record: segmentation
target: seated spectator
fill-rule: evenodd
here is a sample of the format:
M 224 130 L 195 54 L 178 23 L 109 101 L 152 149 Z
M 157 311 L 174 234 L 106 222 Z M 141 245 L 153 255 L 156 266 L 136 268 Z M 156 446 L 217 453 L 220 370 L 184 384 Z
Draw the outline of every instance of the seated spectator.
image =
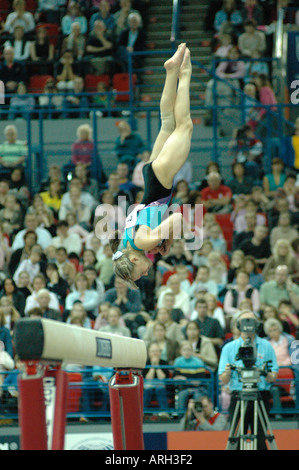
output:
M 161 284 L 163 274 L 168 271 L 174 271 L 175 267 L 179 265 L 191 266 L 192 262 L 191 255 L 189 251 L 185 250 L 184 243 L 180 240 L 174 240 L 172 244 L 170 254 L 165 257 L 161 259 L 157 262 L 157 268 L 156 277 L 157 285 Z
M 13 48 L 14 52 L 14 59 L 19 62 L 25 62 L 29 59 L 30 55 L 30 42 L 26 39 L 24 30 L 23 26 L 19 25 L 14 27 L 13 33 L 13 37 L 7 40 L 4 44 L 4 48 L 9 47 Z
M 290 334 L 291 332 L 290 326 L 288 322 L 286 320 L 282 320 L 279 315 L 278 310 L 277 308 L 271 305 L 264 305 L 262 311 L 261 310 L 262 315 L 262 319 L 261 317 L 262 322 L 259 329 L 259 336 L 261 337 L 265 337 L 267 336 L 265 332 L 264 327 L 265 322 L 269 319 L 275 319 L 281 323 L 284 333 Z
M 190 321 L 187 325 L 185 330 L 186 334 L 186 339 L 191 343 L 195 356 L 202 360 L 206 366 L 211 368 L 212 370 L 216 370 L 218 362 L 217 354 L 215 348 L 210 339 L 201 334 L 199 323 L 196 321 Z
M 254 288 L 258 290 L 259 290 L 261 286 L 264 282 L 264 278 L 262 274 L 259 271 L 258 266 L 255 259 L 252 255 L 247 255 L 249 256 L 245 256 L 243 261 L 242 268 L 243 271 L 246 271 L 249 276 L 249 284 Z
M 278 188 L 277 191 L 276 196 L 279 197 L 286 197 L 289 203 L 289 209 L 291 213 L 296 213 L 298 210 L 298 200 L 299 188 L 297 185 L 296 179 L 296 175 L 291 173 L 290 173 L 286 175 L 285 181 L 282 188 Z
M 31 248 L 35 245 L 37 244 L 37 235 L 34 231 L 28 230 L 24 235 L 24 246 L 15 250 L 12 254 L 10 258 L 9 265 L 8 264 L 10 274 L 13 275 L 19 264 L 22 260 L 30 258 L 29 257 L 31 252 Z
M 88 229 L 90 225 L 91 217 L 92 213 L 90 207 L 86 204 L 83 201 L 82 193 L 78 185 L 74 185 L 70 187 L 69 196 L 69 202 L 62 201 L 58 216 L 60 221 L 65 220 L 68 212 L 73 212 L 76 216 L 77 220 L 80 220 L 80 224 L 83 228 Z
M 36 34 L 34 40 L 30 42 L 30 60 L 38 64 L 39 72 L 46 74 L 53 70 L 49 67 L 49 63 L 52 63 L 54 59 L 55 48 L 53 44 L 50 42 L 48 34 L 47 29 L 41 26 L 37 28 Z
M 68 108 L 64 111 L 62 116 L 70 118 L 79 117 L 83 118 L 87 116 L 89 105 L 88 97 L 83 95 L 85 94 L 84 85 L 84 81 L 82 77 L 75 77 L 73 82 L 74 86 L 73 94 L 69 94 L 66 96 L 64 98 L 63 104 L 64 108 Z
M 236 285 L 227 290 L 225 296 L 223 305 L 225 314 L 230 317 L 236 315 L 240 310 L 240 302 L 246 298 L 251 299 L 252 303 L 253 311 L 257 313 L 259 312 L 260 306 L 259 291 L 255 288 L 252 287 L 249 283 L 249 276 L 247 272 L 240 269 L 236 277 Z
M 172 319 L 171 312 L 166 307 L 162 307 L 158 309 L 156 316 L 154 320 L 150 320 L 146 323 L 146 327 L 144 331 L 142 338 L 148 346 L 154 339 L 154 328 L 157 323 L 161 323 L 165 326 L 166 330 L 166 338 L 179 343 L 184 340 L 184 336 L 180 325 Z
M 62 194 L 62 190 L 61 183 L 59 179 L 52 179 L 50 182 L 48 191 L 42 192 L 41 191 L 40 195 L 45 205 L 51 210 L 52 210 L 55 217 L 56 218 L 58 217 L 58 213 L 61 206 Z
M 167 288 L 165 289 L 159 294 L 157 304 L 158 308 L 161 308 L 163 304 L 163 300 L 166 293 L 171 292 L 175 295 L 175 303 L 174 307 L 179 308 L 183 311 L 184 315 L 188 318 L 190 314 L 190 298 L 187 292 L 181 290 L 179 278 L 177 274 L 173 274 L 169 279 L 167 283 Z
M 174 307 L 175 303 L 175 295 L 171 292 L 167 292 L 169 293 L 166 293 L 163 300 L 163 304 L 162 308 L 166 308 L 169 312 L 173 321 L 177 323 L 182 327 L 186 324 L 187 320 L 183 312 L 180 308 L 176 308 Z M 155 313 L 152 316 L 153 320 L 157 319 L 156 318 L 157 312 L 153 312 Z
M 6 19 L 4 26 L 4 31 L 13 34 L 15 27 L 19 25 L 23 27 L 25 34 L 30 33 L 34 31 L 35 25 L 34 17 L 32 13 L 26 10 L 26 5 L 25 0 L 13 0 L 13 12 L 9 13 Z
M 76 301 L 73 305 L 73 306 L 70 312 L 66 312 L 64 313 L 69 313 L 68 317 L 65 319 L 66 323 L 71 324 L 74 318 L 80 318 L 81 323 L 83 327 L 88 329 L 92 329 L 91 319 L 88 317 L 85 309 L 83 305 L 80 301 Z
M 23 117 L 28 112 L 32 112 L 35 107 L 35 100 L 33 96 L 28 96 L 27 86 L 22 82 L 17 84 L 16 95 L 11 98 L 10 102 L 8 119 L 13 120 L 17 117 Z
M 192 321 L 196 321 L 198 324 L 202 335 L 209 338 L 215 348 L 220 348 L 223 342 L 224 336 L 224 331 L 218 321 L 212 317 L 208 316 L 208 310 L 207 301 L 204 299 L 198 299 L 195 304 L 195 310 L 191 313 L 190 320 Z
M 258 180 L 260 179 L 260 170 L 258 165 L 261 161 L 263 154 L 263 144 L 261 140 L 257 138 L 252 127 L 248 123 L 243 126 L 235 130 L 233 137 L 229 145 L 229 152 L 233 158 L 233 162 L 240 162 L 244 164 L 246 171 L 246 175 Z
M 208 175 L 208 187 L 202 190 L 202 198 L 204 207 L 206 208 L 208 212 L 219 213 L 228 213 L 231 208 L 231 203 L 232 193 L 229 187 L 221 184 L 221 177 L 219 173 L 213 172 Z
M 107 325 L 100 328 L 100 331 L 120 336 L 131 337 L 131 333 L 129 329 L 129 328 L 120 324 L 120 321 L 122 313 L 118 307 L 113 306 L 111 307 L 110 307 L 108 312 L 107 319 L 108 324 Z
M 12 358 L 13 358 L 13 349 L 12 336 L 11 336 L 9 328 L 6 327 L 6 320 L 5 315 L 3 309 L 0 309 L 0 338 L 1 344 L 0 342 L 1 348 L 1 352 L 4 351 Z
M 85 35 L 87 33 L 88 27 L 88 23 L 87 19 L 82 13 L 80 9 L 79 3 L 75 2 L 73 2 L 69 4 L 66 15 L 62 17 L 61 24 L 61 29 L 63 36 L 67 36 L 71 34 L 72 26 L 73 23 L 79 23 L 81 27 L 81 33 Z
M 55 82 L 51 77 L 46 82 L 43 94 L 38 96 L 39 107 L 43 110 L 48 112 L 43 112 L 43 116 L 46 118 L 47 116 L 52 118 L 53 117 L 58 117 L 63 107 L 63 97 L 58 92 Z
M 254 20 L 255 20 L 256 24 L 259 26 L 264 24 L 264 11 L 262 7 L 258 2 L 257 0 L 245 0 L 244 4 L 240 11 L 243 21 L 244 22 L 249 19 Z
M 147 356 L 146 367 L 142 373 L 144 380 L 144 394 L 143 392 L 144 400 L 144 408 L 148 408 L 152 399 L 154 398 L 158 401 L 160 409 L 164 412 L 169 408 L 168 401 L 168 397 L 169 397 L 166 385 L 160 382 L 169 377 L 169 371 L 166 366 L 168 365 L 167 361 L 161 359 L 161 353 L 159 345 L 155 342 L 152 342 L 148 347 L 148 352 Z M 157 381 L 159 383 L 154 383 Z
M 41 272 L 41 256 L 42 254 L 41 249 L 39 245 L 34 245 L 31 249 L 30 255 L 28 259 L 25 259 L 22 261 L 20 263 L 14 274 L 14 280 L 17 285 L 18 282 L 19 274 L 24 271 L 28 272 L 28 273 L 30 277 L 30 281 L 33 282 L 34 277 Z
M 213 251 L 213 246 L 210 240 L 206 239 L 205 241 L 204 239 L 202 246 L 199 250 L 195 252 L 193 256 L 192 263 L 197 269 L 201 266 L 205 266 L 207 262 L 207 258 L 209 254 Z
M 115 34 L 117 38 L 123 30 L 127 28 L 128 28 L 128 18 L 131 13 L 140 13 L 132 7 L 132 1 L 130 0 L 120 0 L 119 4 L 119 8 L 113 15 L 115 22 Z
M 232 166 L 232 177 L 228 181 L 227 185 L 232 191 L 234 197 L 241 194 L 243 195 L 247 195 L 251 194 L 253 184 L 253 180 L 250 176 L 246 175 L 246 169 L 244 163 L 239 162 L 235 162 Z
M 227 276 L 228 270 L 225 262 L 222 257 L 220 253 L 213 251 L 211 251 L 207 258 L 207 265 L 209 268 L 210 272 L 209 279 L 212 280 L 217 283 L 218 287 L 218 292 L 226 285 L 227 281 Z
M 16 196 L 13 194 L 8 193 L 4 204 L 4 208 L 0 210 L 0 223 L 2 227 L 3 232 L 11 237 L 17 232 L 21 229 L 21 226 L 23 222 L 23 214 L 20 205 L 17 201 Z M 1 248 L 5 250 L 6 245 L 2 243 Z
M 79 257 L 82 249 L 82 243 L 81 239 L 79 235 L 74 233 L 68 234 L 68 223 L 64 220 L 60 220 L 57 225 L 57 234 L 55 238 L 54 236 L 51 243 L 55 248 L 63 247 L 67 250 L 68 256 L 74 253 Z
M 292 277 L 298 276 L 299 272 L 299 262 L 295 256 L 294 258 L 294 253 L 292 249 L 291 245 L 289 241 L 284 239 L 278 239 L 273 248 L 272 254 L 267 261 L 265 265 L 262 273 L 264 278 L 266 278 L 269 271 L 275 269 L 281 265 L 287 266 L 289 275 Z
M 238 230 L 235 230 L 233 236 L 233 250 L 238 250 L 240 246 L 241 243 L 245 240 L 252 239 L 253 235 L 254 235 L 254 231 L 257 225 L 257 213 L 254 211 L 246 211 L 244 217 L 245 222 L 246 226 L 244 227 L 243 227 L 238 224 Z M 237 223 L 240 222 L 240 217 L 238 217 Z M 264 225 L 263 222 L 262 224 L 258 224 L 260 225 Z
M 251 54 L 251 58 L 257 60 L 246 62 L 246 76 L 245 80 L 244 80 L 248 87 L 246 89 L 244 86 L 244 92 L 253 98 L 255 102 L 255 107 L 256 105 L 257 96 L 256 91 L 256 87 L 253 82 L 255 77 L 261 74 L 269 75 L 269 67 L 268 62 L 262 60 L 263 55 L 260 51 L 256 50 L 252 50 Z M 247 121 L 250 119 L 246 119 L 246 123 Z M 256 109 L 254 112 L 256 113 Z
M 181 430 L 194 431 L 210 431 L 225 430 L 227 426 L 227 420 L 225 416 L 217 411 L 214 407 L 213 402 L 211 398 L 207 396 L 202 396 L 196 400 L 189 398 L 187 410 L 184 416 L 181 421 Z
M 210 272 L 209 267 L 205 265 L 202 265 L 198 267 L 198 268 L 194 282 L 191 285 L 189 292 L 190 297 L 193 298 L 194 296 L 195 291 L 200 287 L 205 287 L 208 293 L 212 294 L 216 296 L 218 293 L 218 286 L 216 282 L 212 280 L 209 279 Z
M 293 227 L 291 223 L 291 216 L 289 212 L 283 212 L 279 214 L 278 225 L 271 230 L 270 235 L 270 240 L 271 250 L 273 250 L 275 246 L 279 239 L 283 239 L 291 244 L 295 239 L 299 238 L 299 234 L 298 230 Z
M 3 283 L 2 290 L 1 288 L 0 295 L 0 299 L 4 296 L 9 299 L 10 299 L 13 304 L 13 305 L 18 312 L 20 316 L 24 317 L 25 301 L 25 297 L 23 293 L 22 289 L 17 286 L 14 281 L 13 278 L 7 277 L 6 277 Z
M 90 172 L 88 168 L 85 163 L 81 162 L 82 163 L 77 163 L 74 170 L 74 176 L 79 179 L 81 183 L 81 187 L 82 191 L 91 194 L 96 201 L 98 200 L 98 181 L 90 176 Z
M 51 301 L 51 293 L 46 289 L 41 289 L 37 292 L 36 296 L 36 300 L 38 308 L 41 310 L 42 314 L 42 318 L 46 318 L 54 320 L 61 321 L 62 320 L 61 313 L 59 309 L 54 309 L 50 307 Z
M 99 275 L 99 279 L 104 285 L 106 289 L 109 287 L 114 274 L 113 267 L 112 255 L 112 251 L 109 244 L 106 244 L 103 249 L 103 255 L 101 258 L 98 262 L 96 266 L 100 273 Z
M 113 39 L 109 35 L 106 29 L 105 22 L 98 20 L 94 23 L 92 31 L 89 34 L 87 39 L 86 50 L 85 63 L 89 65 L 89 72 L 94 74 L 101 75 L 105 74 L 110 72 L 109 65 L 112 61 L 113 47 Z
M 263 268 L 266 263 L 271 255 L 270 245 L 268 237 L 268 228 L 262 225 L 257 225 L 254 230 L 254 234 L 252 238 L 248 238 L 241 242 L 238 248 L 243 251 L 245 255 L 252 255 L 255 259 L 260 268 Z
M 176 387 L 178 391 L 178 400 L 176 404 L 177 409 L 181 414 L 186 409 L 189 397 L 191 396 L 195 399 L 197 399 L 205 392 L 205 385 L 200 385 L 200 378 L 205 378 L 206 372 L 204 362 L 195 355 L 191 343 L 188 341 L 182 341 L 180 351 L 181 355 L 174 360 L 174 369 L 173 378 L 177 381 L 186 381 L 185 383 Z
M 0 160 L 1 168 L 4 169 L 12 170 L 14 168 L 18 166 L 24 166 L 26 158 L 28 155 L 28 149 L 26 143 L 17 139 L 19 134 L 15 125 L 7 125 L 4 129 L 4 134 L 6 139 L 7 140 L 0 145 Z M 0 174 L 1 170 L 0 168 Z
M 253 220 L 249 220 L 250 216 L 255 216 L 255 226 L 263 226 L 267 224 L 267 220 L 264 214 L 257 212 L 258 208 L 258 204 L 252 199 L 247 199 L 241 196 L 236 202 L 236 207 L 232 214 L 231 219 L 234 224 L 234 231 L 236 235 L 242 232 L 248 231 L 249 224 L 252 230 L 254 222 Z M 241 209 L 241 203 L 244 206 Z M 240 200 L 241 202 L 240 206 L 239 204 Z
M 96 269 L 95 266 L 91 265 L 86 265 L 84 268 L 84 273 L 86 276 L 88 280 L 88 285 L 89 289 L 93 289 L 97 291 L 99 297 L 99 301 L 101 304 L 104 300 L 105 294 L 105 288 L 103 282 L 99 279 L 98 278 L 98 274 Z
M 14 56 L 14 49 L 11 47 L 6 47 L 3 52 L 3 61 L 0 69 L 1 79 L 5 86 L 6 93 L 15 93 L 18 85 L 18 83 L 22 82 L 26 83 L 27 79 L 26 69 L 23 63 L 17 61 Z
M 190 189 L 189 185 L 187 181 L 182 179 L 183 180 L 178 180 L 174 188 L 174 195 L 172 199 L 172 204 L 177 204 L 181 206 L 188 203 L 190 194 Z
M 139 188 L 136 188 L 131 181 L 130 171 L 129 164 L 125 162 L 118 162 L 116 169 L 117 174 L 119 175 L 120 185 L 121 189 L 123 189 L 131 193 L 134 199 L 134 195 Z
M 85 35 L 81 31 L 81 26 L 79 22 L 74 22 L 71 26 L 71 33 L 65 37 L 63 41 L 62 46 L 61 54 L 63 55 L 66 50 L 71 51 L 73 55 L 74 61 L 81 61 L 85 53 L 86 41 Z
M 197 188 L 197 190 L 201 192 L 204 189 L 208 187 L 208 178 L 209 174 L 215 172 L 220 174 L 221 175 L 221 172 L 219 164 L 215 162 L 212 161 L 208 163 L 205 170 L 205 175 L 203 179 L 201 180 L 200 184 Z M 221 177 L 221 184 L 224 184 L 224 179 Z
M 157 342 L 160 348 L 161 352 L 161 358 L 166 361 L 168 364 L 172 365 L 175 359 L 179 356 L 180 352 L 180 345 L 178 341 L 175 341 L 167 337 L 166 334 L 167 332 L 165 324 L 159 322 L 154 324 L 153 329 L 153 341 Z
M 66 221 L 68 225 L 68 233 L 70 234 L 74 233 L 80 236 L 82 244 L 83 243 L 85 243 L 87 238 L 89 234 L 89 232 L 79 225 L 76 214 L 69 212 L 66 217 Z
M 113 193 L 114 199 L 114 204 L 118 204 L 122 208 L 125 213 L 127 213 L 127 209 L 134 203 L 131 192 L 125 190 L 121 188 L 120 178 L 117 172 L 114 171 L 109 174 L 106 185 L 108 190 Z M 104 190 L 98 195 L 101 197 L 101 195 Z
M 210 230 L 209 239 L 211 242 L 213 246 L 213 251 L 216 251 L 224 255 L 225 254 L 227 253 L 227 244 L 225 239 L 220 225 L 216 223 Z
M 111 306 L 109 302 L 102 302 L 99 306 L 99 313 L 94 323 L 94 327 L 93 328 L 94 330 L 98 330 L 102 327 L 107 325 L 108 323 L 108 313 Z M 125 321 L 124 323 L 122 316 L 120 319 L 120 325 L 121 323 L 124 327 L 125 325 Z
M 290 300 L 293 306 L 297 311 L 299 308 L 299 287 L 295 284 L 294 284 L 289 276 L 288 267 L 283 265 L 281 265 L 276 267 L 275 272 L 275 279 L 266 282 L 261 286 L 260 291 L 260 301 L 263 308 L 266 305 L 270 305 L 278 308 L 280 300 Z
M 236 249 L 232 251 L 229 267 L 228 272 L 228 279 L 227 279 L 229 284 L 233 284 L 235 282 L 235 278 L 238 271 L 243 265 L 244 259 L 244 253 L 240 250 Z
M 65 299 L 69 292 L 69 286 L 66 280 L 61 277 L 59 273 L 57 265 L 53 262 L 49 262 L 46 267 L 46 272 L 47 282 L 46 287 L 49 291 L 54 293 L 57 297 L 59 301 L 59 305 L 64 307 L 65 303 Z
M 244 27 L 245 31 L 238 38 L 238 46 L 242 55 L 246 57 L 252 58 L 252 52 L 257 50 L 262 54 L 264 54 L 266 49 L 266 40 L 265 35 L 263 32 L 256 29 L 256 23 L 254 19 L 247 19 L 244 23 Z
M 276 193 L 279 188 L 283 188 L 286 179 L 286 175 L 284 172 L 284 166 L 283 161 L 279 158 L 274 158 L 272 161 L 272 172 L 264 176 L 263 181 L 263 185 L 264 193 L 269 197 L 275 197 Z
M 222 59 L 227 58 L 229 50 L 230 50 L 233 45 L 233 39 L 232 35 L 228 33 L 223 33 L 225 34 L 219 34 L 218 41 L 216 45 L 216 49 L 214 53 L 213 58 L 220 58 Z
M 217 320 L 224 331 L 225 331 L 226 325 L 223 309 L 218 303 L 217 298 L 216 296 L 210 293 L 206 293 L 204 297 L 207 303 L 207 310 L 208 316 Z
M 21 203 L 22 207 L 27 207 L 28 201 L 30 197 L 30 193 L 26 183 L 25 176 L 24 168 L 20 167 L 15 167 L 10 173 L 9 185 L 10 187 L 10 193 L 14 194 L 19 202 Z
M 85 274 L 81 273 L 77 273 L 75 281 L 75 287 L 74 291 L 68 294 L 65 301 L 65 310 L 69 311 L 72 309 L 74 302 L 80 301 L 85 309 L 89 317 L 93 320 L 97 317 L 98 313 L 99 296 L 96 290 L 92 289 L 88 289 L 88 280 Z
M 268 340 L 274 349 L 278 365 L 280 367 L 292 366 L 292 362 L 291 357 L 292 352 L 291 345 L 294 341 L 294 337 L 288 334 L 283 332 L 283 328 L 281 322 L 273 318 L 269 318 L 264 324 L 264 330 L 267 336 Z M 280 398 L 283 394 L 284 389 L 277 384 L 273 384 L 271 388 L 271 393 L 273 400 L 273 406 L 278 412 L 282 412 L 282 406 Z
M 55 234 L 55 230 L 54 219 L 53 211 L 45 205 L 40 195 L 36 194 L 33 199 L 33 204 L 27 209 L 27 214 L 35 214 L 37 220 L 37 224 L 48 230 L 51 235 Z
M 50 232 L 46 229 L 39 225 L 37 217 L 34 213 L 29 213 L 25 215 L 24 225 L 25 223 L 25 228 L 19 231 L 16 235 L 14 241 L 12 245 L 12 252 L 13 252 L 20 248 L 24 248 L 24 236 L 28 230 L 35 232 L 37 235 L 37 244 L 40 245 L 43 250 L 47 248 L 51 244 L 52 238 Z
M 32 283 L 32 288 L 33 290 L 31 295 L 30 295 L 26 298 L 25 311 L 25 315 L 27 316 L 29 311 L 34 308 L 39 306 L 38 302 L 37 301 L 37 296 L 38 292 L 42 289 L 46 289 L 46 279 L 44 275 L 45 274 L 40 273 L 35 276 Z M 50 295 L 50 299 L 49 308 L 54 309 L 52 310 L 58 311 L 59 309 L 59 301 L 57 296 L 54 292 L 50 292 L 49 295 Z
M 214 27 L 218 34 L 225 23 L 225 25 L 229 24 L 232 30 L 232 32 L 237 33 L 240 29 L 242 25 L 243 21 L 241 14 L 241 12 L 237 9 L 235 0 L 223 0 L 223 5 L 221 9 L 217 11 L 215 16 L 214 23 Z
M 101 196 L 100 205 L 96 207 L 95 216 L 103 219 L 97 224 L 99 229 L 99 224 L 107 224 L 107 232 L 111 233 L 117 229 L 124 230 L 125 226 L 126 219 L 126 215 L 123 211 L 121 207 L 113 204 L 114 200 L 113 195 L 110 191 L 104 191 Z
M 259 95 L 259 103 L 266 106 L 275 105 L 277 104 L 277 99 L 273 90 L 269 77 L 263 74 L 261 74 L 255 77 L 254 82 L 257 88 Z M 277 110 L 276 106 L 271 106 L 271 108 L 260 108 L 259 114 L 256 118 L 256 122 L 253 127 L 256 128 L 260 123 L 261 125 L 264 118 L 265 120 L 267 113 Z M 272 119 L 272 123 L 273 127 L 277 126 L 276 120 Z
M 141 309 L 141 296 L 140 291 L 135 290 L 128 288 L 127 284 L 119 278 L 115 277 L 114 286 L 113 288 L 107 290 L 105 296 L 105 301 L 110 303 L 112 307 L 113 306 L 118 306 L 123 314 L 130 312 L 131 313 L 138 313 Z
M 76 133 L 77 139 L 72 145 L 72 155 L 71 164 L 68 164 L 73 170 L 78 163 L 84 163 L 88 167 L 90 167 L 95 157 L 95 148 L 94 143 L 92 137 L 92 130 L 90 124 L 83 124 L 78 127 Z
M 299 321 L 298 316 L 295 309 L 290 300 L 282 299 L 279 303 L 278 310 L 279 320 L 283 323 L 287 323 L 289 327 L 290 334 L 295 338 L 297 334 L 297 330 L 299 326 Z
M 2 311 L 4 315 L 4 325 L 10 332 L 12 336 L 14 328 L 14 327 L 16 323 L 20 318 L 20 314 L 19 313 L 15 307 L 13 301 L 9 297 L 3 296 L 0 299 L 0 311 Z
M 129 70 L 128 69 L 129 59 L 129 54 L 133 52 L 139 52 L 145 50 L 146 40 L 146 35 L 142 27 L 142 19 L 140 13 L 129 13 L 127 21 L 128 27 L 122 30 L 119 35 L 117 45 L 116 56 L 120 61 L 123 65 L 125 71 Z M 142 61 L 142 56 L 138 56 L 132 58 L 132 64 L 134 68 L 142 67 L 143 59 Z
M 240 58 L 240 54 L 239 50 L 236 46 L 232 46 L 228 52 L 227 61 L 221 61 L 217 67 L 214 74 L 222 80 L 216 80 L 216 84 L 214 84 L 214 78 L 208 81 L 205 93 L 205 106 L 209 107 L 214 104 L 214 88 L 216 88 L 217 98 L 218 96 L 217 105 L 227 105 L 227 101 L 235 98 L 233 91 L 232 86 L 239 89 L 241 86 L 241 80 L 246 76 L 246 69 L 245 64 Z M 212 109 L 208 109 L 205 119 L 205 125 L 212 125 Z M 226 80 L 229 80 L 230 85 L 226 84 Z
M 59 92 L 68 92 L 74 90 L 74 81 L 77 76 L 79 76 L 79 68 L 74 59 L 72 51 L 66 49 L 62 54 L 57 65 L 55 73 L 55 77 L 57 82 L 56 85 Z
M 92 31 L 93 29 L 94 23 L 98 20 L 103 21 L 106 27 L 107 34 L 108 34 L 110 38 L 113 38 L 115 29 L 115 20 L 113 15 L 111 12 L 111 5 L 109 1 L 107 0 L 101 0 L 98 5 L 98 11 L 92 14 L 89 23 L 89 30 Z
M 115 142 L 115 151 L 119 160 L 123 162 L 135 165 L 137 156 L 145 150 L 144 142 L 139 134 L 133 133 L 130 125 L 126 120 L 122 120 L 117 123 L 117 127 L 119 134 Z

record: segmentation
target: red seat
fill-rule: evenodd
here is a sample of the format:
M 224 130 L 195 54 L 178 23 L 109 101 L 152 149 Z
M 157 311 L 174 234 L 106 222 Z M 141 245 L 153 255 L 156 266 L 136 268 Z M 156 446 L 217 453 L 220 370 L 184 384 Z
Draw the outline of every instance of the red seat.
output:
M 289 403 L 293 402 L 293 399 L 290 393 L 292 383 L 294 380 L 294 373 L 292 369 L 287 367 L 285 368 L 279 368 L 276 384 L 284 390 L 286 394 L 280 397 L 281 402 L 284 403 Z
M 29 93 L 43 93 L 44 91 L 45 86 L 46 82 L 50 79 L 55 80 L 52 75 L 32 75 L 29 80 L 29 82 L 28 89 Z
M 68 374 L 67 372 L 69 384 L 68 386 L 67 403 L 67 413 L 75 412 L 79 412 L 81 407 L 82 387 L 82 375 L 81 373 L 69 372 Z
M 0 19 L 5 22 L 6 19 L 11 10 L 11 8 L 9 0 L 1 0 L 0 9 Z
M 233 224 L 231 220 L 231 214 L 215 214 L 215 217 L 216 221 L 220 226 L 222 230 L 223 234 L 224 237 L 227 243 L 227 248 L 228 252 L 231 252 L 232 248 L 233 234 L 233 228 L 234 230 Z
M 46 29 L 48 33 L 49 39 L 50 42 L 55 46 L 56 46 L 60 36 L 60 27 L 58 24 L 52 23 L 39 23 L 36 27 L 36 31 L 40 28 L 42 27 Z
M 100 82 L 104 82 L 109 89 L 110 82 L 110 78 L 108 74 L 107 75 L 103 75 L 87 74 L 85 77 L 84 84 L 85 82 L 85 88 L 86 92 L 96 92 L 97 90 L 97 84 Z
M 124 92 L 129 91 L 130 84 L 129 75 L 128 73 L 118 73 L 113 76 L 113 89 L 116 91 L 120 92 Z M 129 101 L 129 94 L 121 94 L 116 96 L 116 102 L 120 102 Z M 135 87 L 136 81 L 136 74 L 133 74 L 132 77 L 133 84 L 133 88 Z

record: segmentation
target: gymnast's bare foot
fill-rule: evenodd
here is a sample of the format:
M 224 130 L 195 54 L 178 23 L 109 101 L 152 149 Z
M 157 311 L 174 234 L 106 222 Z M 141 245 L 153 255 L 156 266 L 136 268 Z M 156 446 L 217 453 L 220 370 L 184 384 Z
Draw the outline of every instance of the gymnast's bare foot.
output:
M 183 75 L 191 75 L 192 71 L 191 57 L 190 50 L 187 48 L 186 48 L 184 53 L 184 57 L 180 67 L 180 77 L 183 73 Z
M 164 63 L 164 66 L 167 71 L 172 70 L 179 70 L 183 60 L 184 54 L 186 47 L 186 45 L 187 44 L 183 43 L 178 46 L 178 47 L 176 51 L 173 56 Z

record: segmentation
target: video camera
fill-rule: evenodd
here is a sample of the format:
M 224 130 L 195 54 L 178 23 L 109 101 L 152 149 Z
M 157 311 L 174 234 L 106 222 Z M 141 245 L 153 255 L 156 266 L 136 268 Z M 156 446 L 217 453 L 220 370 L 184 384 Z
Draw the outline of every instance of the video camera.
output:
M 253 344 L 250 336 L 244 340 L 244 345 L 240 347 L 237 354 L 235 359 L 236 361 L 241 360 L 243 363 L 244 367 L 238 367 L 231 364 L 231 370 L 237 370 L 239 376 L 239 380 L 243 383 L 246 389 L 255 388 L 261 376 L 266 376 L 271 369 L 271 365 L 272 361 L 268 361 L 264 364 L 263 368 L 258 368 L 255 366 L 256 360 L 256 353 L 254 344 Z M 253 318 L 245 318 L 237 322 L 237 326 L 240 331 L 247 334 L 252 335 L 257 333 L 259 325 L 257 320 Z

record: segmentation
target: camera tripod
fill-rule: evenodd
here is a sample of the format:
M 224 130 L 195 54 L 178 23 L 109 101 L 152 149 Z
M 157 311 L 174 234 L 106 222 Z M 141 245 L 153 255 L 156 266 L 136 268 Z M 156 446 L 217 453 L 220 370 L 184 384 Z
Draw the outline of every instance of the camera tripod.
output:
M 238 450 L 238 444 L 240 444 L 240 450 L 258 450 L 258 439 L 259 423 L 262 429 L 265 440 L 267 441 L 271 450 L 278 450 L 267 413 L 263 400 L 257 388 L 240 391 L 238 395 L 237 401 L 232 421 L 226 450 Z M 245 418 L 249 402 L 253 402 L 253 429 L 251 429 L 251 434 L 245 434 Z M 239 421 L 238 419 L 239 411 L 240 413 Z

